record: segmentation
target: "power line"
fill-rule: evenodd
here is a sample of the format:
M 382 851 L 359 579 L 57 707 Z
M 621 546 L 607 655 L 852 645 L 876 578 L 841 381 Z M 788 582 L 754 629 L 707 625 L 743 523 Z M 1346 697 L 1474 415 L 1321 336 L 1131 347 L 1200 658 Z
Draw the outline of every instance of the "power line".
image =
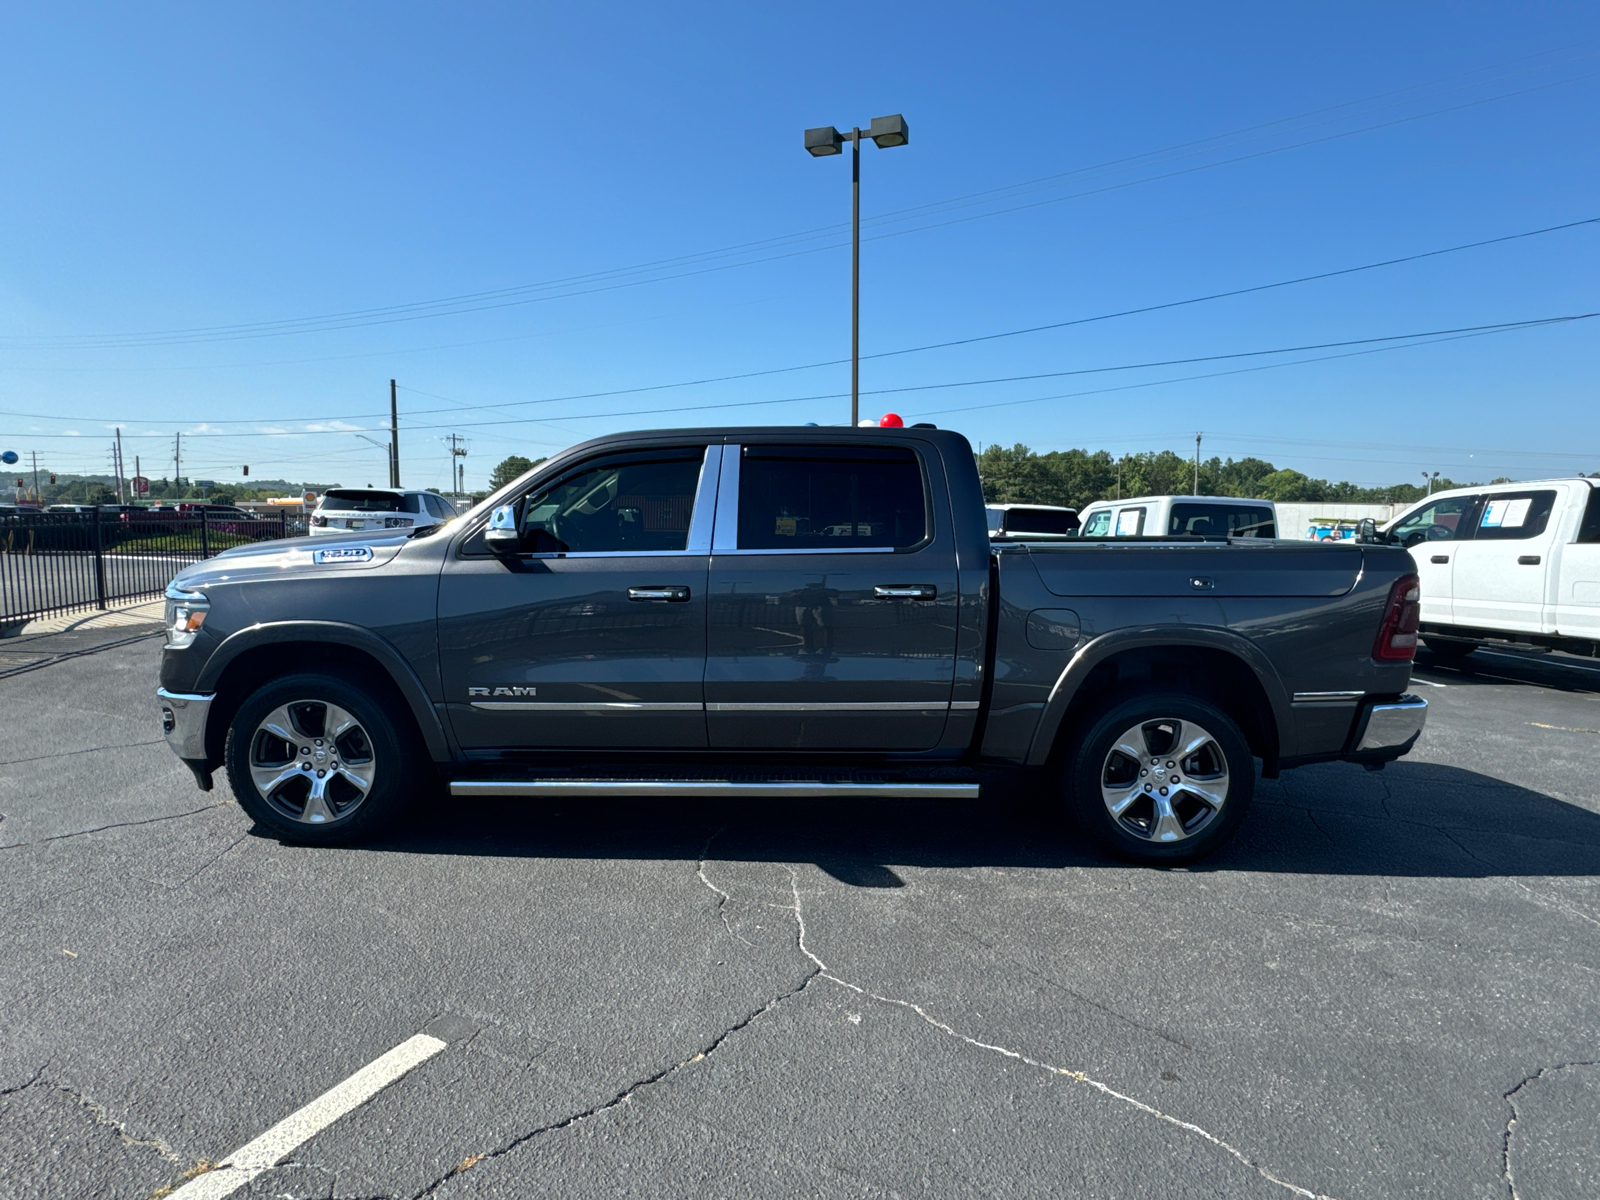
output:
M 1402 343 L 1379 348 L 1402 349 L 1411 346 L 1589 320 L 1600 315 L 1597 311 L 1475 326 L 1235 352 L 1225 354 L 1083 368 L 1040 375 L 965 381 L 959 384 L 880 389 L 865 394 L 887 394 L 925 390 L 930 387 L 967 386 L 1041 378 L 1100 373 L 1302 352 L 1313 349 Z M 564 421 L 746 408 L 836 399 L 846 393 L 826 393 L 761 400 L 747 400 L 616 412 L 564 414 Z M 190 438 L 307 437 L 325 433 L 365 432 L 353 429 L 290 433 L 266 431 L 214 432 L 190 431 Z M 527 423 L 527 418 L 511 417 L 495 421 L 408 425 L 415 431 L 450 428 L 472 428 Z M 1049 396 L 932 411 L 926 416 L 1017 405 L 1067 397 Z M 36 438 L 77 440 L 78 434 L 32 434 Z M 128 438 L 166 438 L 165 433 L 127 434 Z M 1176 382 L 1214 376 L 1202 375 L 1157 382 Z M 1334 355 L 1300 361 L 1315 362 L 1348 355 Z M 12 414 L 38 419 L 52 419 L 40 414 Z M 1246 369 L 1251 371 L 1296 364 L 1291 363 Z M 1153 386 L 1145 382 L 1130 387 Z M 1070 395 L 1098 394 L 1089 392 Z
M 142 333 L 70 335 L 48 338 L 9 337 L 1 339 L 17 348 L 109 349 L 240 340 L 334 331 L 484 311 L 661 282 L 774 261 L 836 248 L 844 242 L 729 264 L 543 296 L 527 296 L 528 292 L 609 280 L 616 276 L 733 254 L 744 247 L 756 247 L 830 234 L 838 227 L 830 227 L 647 264 L 464 296 L 312 317 Z M 1215 162 L 1014 207 L 881 234 L 865 240 L 879 240 L 1066 201 L 1233 164 L 1358 135 L 1593 78 L 1592 73 L 1304 141 Z M 1228 138 L 1237 134 L 1216 135 L 1174 148 L 1179 149 Z M 1102 168 L 1086 167 L 1035 182 L 1078 175 Z M 1109 166 L 1171 152 L 1155 151 L 1104 165 Z M 953 198 L 921 209 L 952 205 L 965 198 Z M 1031 186 L 1024 182 L 995 192 Z M 881 224 L 895 214 L 887 214 L 874 219 Z M 1302 119 L 1285 118 L 1266 126 Z M 1237 133 L 1266 127 L 1255 125 Z M 1334 108 L 1362 103 L 1356 100 Z
M 1405 349 L 1412 345 L 1425 345 L 1468 337 L 1476 337 L 1590 319 L 1600 315 L 1599 311 L 1491 325 L 1378 337 L 1320 344 L 1329 347 L 1401 342 L 1379 349 Z M 716 410 L 837 399 L 849 393 L 830 393 L 753 401 L 745 400 L 722 403 L 600 413 L 564 414 L 564 421 Z M 1068 375 L 1140 369 L 1191 362 L 1212 361 L 1297 352 L 1319 346 L 1301 346 L 1239 352 L 1191 359 L 1116 365 L 1056 373 Z M 1046 396 L 1025 400 L 1009 401 L 927 412 L 919 415 L 937 415 L 1030 403 L 1066 397 Z M 448 427 L 469 428 L 519 423 L 519 417 L 485 422 L 455 423 Z M 1316 362 L 1349 355 L 1332 355 L 1303 361 Z M 417 425 L 415 429 L 446 428 L 442 425 Z M 915 389 L 885 389 L 864 394 L 881 394 L 885 391 L 919 390 Z M 1275 366 L 1298 365 L 1291 363 L 1244 369 L 1261 370 Z M 1209 378 L 1213 376 L 1197 375 L 1185 379 Z M 1070 395 L 1098 394 L 1092 391 Z M 1138 383 L 1129 387 L 1152 386 Z M 1166 382 L 1180 382 L 1184 379 L 1174 379 Z M 970 381 L 976 383 L 999 381 Z

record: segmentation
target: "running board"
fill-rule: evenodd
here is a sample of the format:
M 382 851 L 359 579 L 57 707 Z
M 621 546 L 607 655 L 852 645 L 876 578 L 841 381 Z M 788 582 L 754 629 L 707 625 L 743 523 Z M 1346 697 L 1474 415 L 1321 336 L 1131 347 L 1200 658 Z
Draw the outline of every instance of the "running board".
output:
M 783 780 L 779 781 L 694 780 L 627 780 L 553 778 L 532 780 L 453 781 L 449 787 L 453 796 L 544 796 L 679 797 L 683 798 L 784 796 L 798 798 L 817 798 L 835 796 L 868 796 L 896 799 L 978 799 L 981 785 L 972 783 Z

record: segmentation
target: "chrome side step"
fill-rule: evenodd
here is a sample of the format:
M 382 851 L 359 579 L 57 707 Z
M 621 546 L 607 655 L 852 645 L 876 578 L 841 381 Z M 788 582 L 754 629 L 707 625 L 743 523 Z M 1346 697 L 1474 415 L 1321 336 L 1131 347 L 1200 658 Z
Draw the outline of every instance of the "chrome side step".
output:
M 654 780 L 552 778 L 532 780 L 453 781 L 449 787 L 453 796 L 544 796 L 677 797 L 681 798 L 781 796 L 799 798 L 816 798 L 834 796 L 868 796 L 898 799 L 932 798 L 943 799 L 977 799 L 980 795 L 979 783 L 957 783 L 796 780 L 768 781 L 745 781 L 708 779 Z

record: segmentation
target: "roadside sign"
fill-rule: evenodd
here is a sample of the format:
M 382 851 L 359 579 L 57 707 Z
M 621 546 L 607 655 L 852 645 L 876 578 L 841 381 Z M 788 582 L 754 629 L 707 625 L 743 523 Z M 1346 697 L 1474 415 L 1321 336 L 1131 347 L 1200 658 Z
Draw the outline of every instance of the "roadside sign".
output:
M 131 481 L 133 491 L 135 495 L 142 496 L 148 496 L 150 489 L 150 481 L 147 477 L 139 476 L 134 476 Z

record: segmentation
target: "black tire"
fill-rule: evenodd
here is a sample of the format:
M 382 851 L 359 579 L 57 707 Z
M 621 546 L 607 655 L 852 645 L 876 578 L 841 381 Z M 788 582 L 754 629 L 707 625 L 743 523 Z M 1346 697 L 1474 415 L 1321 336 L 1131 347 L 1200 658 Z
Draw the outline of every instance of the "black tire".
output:
M 1474 643 L 1423 636 L 1422 643 L 1431 654 L 1441 662 L 1454 664 L 1464 662 L 1478 646 Z
M 405 808 L 414 788 L 431 777 L 431 766 L 419 746 L 414 724 L 382 686 L 351 675 L 306 672 L 282 677 L 259 688 L 242 703 L 229 727 L 224 754 L 229 783 L 240 804 L 259 826 L 281 839 L 313 845 L 341 844 L 368 837 L 395 819 Z M 319 733 L 337 732 L 320 727 L 334 712 L 355 722 L 336 737 L 317 737 Z M 272 726 L 297 736 L 290 742 L 276 736 L 262 724 L 276 713 Z M 264 789 L 261 781 L 275 778 L 281 782 Z
M 1244 819 L 1255 787 L 1255 763 L 1243 733 L 1227 714 L 1207 700 L 1182 692 L 1147 692 L 1120 701 L 1093 722 L 1073 744 L 1065 761 L 1063 782 L 1067 806 L 1078 825 L 1114 854 L 1138 863 L 1172 866 L 1196 860 L 1217 850 L 1233 836 Z M 1205 741 L 1181 761 L 1171 737 L 1176 733 L 1191 744 L 1203 733 Z M 1120 745 L 1145 752 L 1128 772 L 1132 757 L 1115 749 Z M 1111 804 L 1126 804 L 1119 816 L 1112 813 Z

